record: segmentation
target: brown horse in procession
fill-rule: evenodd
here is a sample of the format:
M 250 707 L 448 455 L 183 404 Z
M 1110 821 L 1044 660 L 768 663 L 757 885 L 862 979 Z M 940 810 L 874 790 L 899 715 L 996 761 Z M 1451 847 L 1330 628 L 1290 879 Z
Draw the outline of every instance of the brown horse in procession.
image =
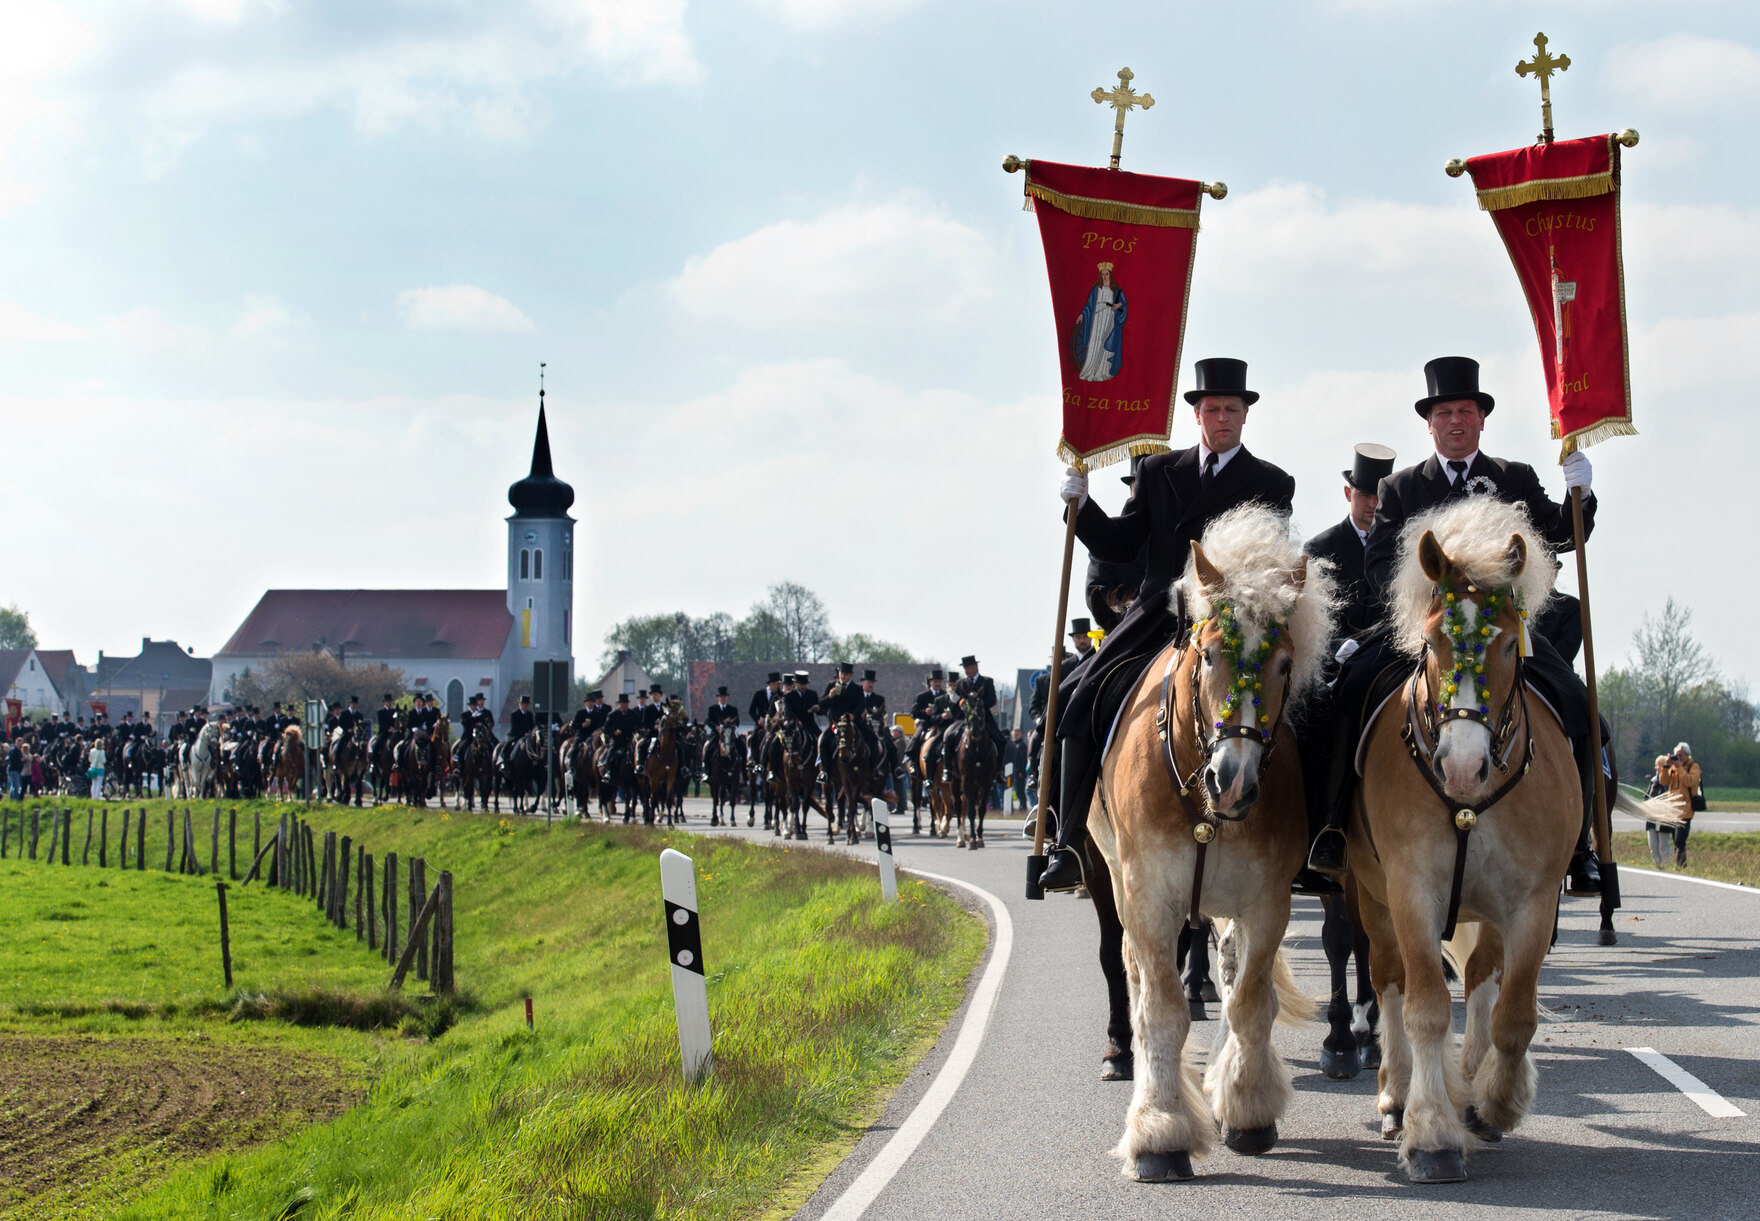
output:
M 1277 1122 L 1293 1096 L 1289 1076 L 1271 1041 L 1272 1023 L 1307 1021 L 1314 1003 L 1296 989 L 1279 949 L 1290 916 L 1290 884 L 1304 862 L 1308 836 L 1301 771 L 1285 717 L 1317 680 L 1330 634 L 1335 595 L 1328 564 L 1309 561 L 1283 515 L 1250 503 L 1210 522 L 1178 585 L 1198 622 L 1155 658 L 1126 702 L 1104 763 L 1089 824 L 1092 841 L 1108 868 L 1123 929 L 1135 1048 L 1135 1091 L 1118 1151 L 1129 1173 L 1144 1181 L 1191 1178 L 1192 1160 L 1209 1152 L 1220 1120 L 1226 1145 L 1243 1155 L 1267 1152 L 1277 1141 Z M 1192 1017 L 1174 959 L 1182 925 L 1207 915 L 1218 920 L 1226 944 L 1223 999 L 1225 1032 L 1201 1087 L 1185 1052 Z

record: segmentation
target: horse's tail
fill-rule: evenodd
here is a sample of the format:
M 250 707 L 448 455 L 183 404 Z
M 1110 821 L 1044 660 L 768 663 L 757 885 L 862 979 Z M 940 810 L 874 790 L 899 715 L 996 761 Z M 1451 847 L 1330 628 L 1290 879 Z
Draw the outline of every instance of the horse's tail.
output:
M 1679 801 L 1671 794 L 1663 794 L 1649 799 L 1638 799 L 1620 788 L 1615 795 L 1613 810 L 1638 819 L 1672 827 L 1685 826 Z
M 1285 954 L 1280 948 L 1275 957 L 1272 970 L 1272 981 L 1278 1000 L 1277 1022 L 1288 1026 L 1303 1026 L 1313 1021 L 1319 1010 L 1318 1002 L 1298 986 Z

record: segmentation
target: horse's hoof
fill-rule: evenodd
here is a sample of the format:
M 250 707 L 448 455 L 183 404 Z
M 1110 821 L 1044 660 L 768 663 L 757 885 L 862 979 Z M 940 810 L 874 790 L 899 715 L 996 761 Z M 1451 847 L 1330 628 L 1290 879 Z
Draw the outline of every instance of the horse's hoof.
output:
M 1203 1000 L 1199 998 L 1188 998 L 1190 1017 L 1191 1021 L 1200 1022 L 1208 1020 L 1207 1013 Z
M 1219 1003 L 1219 995 L 1213 982 L 1207 978 L 1202 981 L 1200 988 L 1200 992 L 1204 1000 L 1211 1003 Z
M 1382 1140 L 1389 1141 L 1397 1140 L 1403 1135 L 1403 1120 L 1404 1108 L 1400 1107 L 1382 1114 L 1381 1129 Z
M 1238 1154 L 1249 1156 L 1262 1154 L 1271 1150 L 1277 1142 L 1278 1132 L 1275 1122 L 1262 1127 L 1251 1129 L 1238 1129 L 1231 1126 L 1225 1129 L 1224 1142 L 1227 1147 Z
M 1371 1037 L 1367 1039 L 1359 1041 L 1358 1051 L 1361 1067 L 1365 1070 L 1378 1069 L 1381 1065 L 1381 1049 L 1378 1039 Z
M 1141 1153 L 1137 1155 L 1134 1170 L 1135 1179 L 1140 1182 L 1188 1181 L 1194 1178 L 1190 1155 L 1185 1150 L 1166 1153 Z
M 1133 1079 L 1134 1069 L 1134 1056 L 1129 1052 L 1103 1059 L 1100 1077 L 1104 1081 L 1129 1081 Z
M 1410 1153 L 1408 1161 L 1408 1179 L 1415 1184 L 1428 1184 L 1462 1182 L 1467 1178 L 1462 1152 L 1458 1150 L 1446 1149 L 1433 1151 L 1420 1150 Z
M 1467 1105 L 1463 1115 L 1463 1121 L 1468 1130 L 1479 1140 L 1489 1143 L 1499 1142 L 1503 1137 L 1502 1130 L 1492 1125 L 1480 1116 L 1473 1105 Z
M 1336 1080 L 1350 1080 L 1358 1076 L 1363 1067 L 1358 1053 L 1354 1046 L 1349 1052 L 1339 1053 L 1323 1046 L 1319 1058 L 1319 1067 L 1326 1077 Z

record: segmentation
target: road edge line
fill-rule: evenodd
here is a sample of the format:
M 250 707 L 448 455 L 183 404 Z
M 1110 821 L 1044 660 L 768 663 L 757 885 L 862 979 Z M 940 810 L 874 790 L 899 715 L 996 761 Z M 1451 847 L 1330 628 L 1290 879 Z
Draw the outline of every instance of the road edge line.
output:
M 996 935 L 991 957 L 973 992 L 972 1001 L 947 1058 L 927 1090 L 880 1151 L 820 1216 L 820 1221 L 856 1221 L 877 1198 L 918 1147 L 964 1081 L 981 1046 L 999 996 L 1001 982 L 1012 954 L 1013 934 L 1012 921 L 1003 902 L 989 891 L 964 880 L 913 869 L 904 871 L 937 883 L 957 886 L 978 896 L 987 904 L 995 921 Z
M 1674 1087 L 1689 1100 L 1712 1117 L 1723 1118 L 1745 1117 L 1746 1113 L 1723 1097 L 1709 1086 L 1665 1055 L 1650 1047 L 1625 1047 L 1628 1052 Z
M 1633 874 L 1688 882 L 1760 896 L 1760 888 L 1739 884 L 1734 884 L 1690 875 L 1626 866 L 1622 864 L 1619 869 L 1622 874 Z

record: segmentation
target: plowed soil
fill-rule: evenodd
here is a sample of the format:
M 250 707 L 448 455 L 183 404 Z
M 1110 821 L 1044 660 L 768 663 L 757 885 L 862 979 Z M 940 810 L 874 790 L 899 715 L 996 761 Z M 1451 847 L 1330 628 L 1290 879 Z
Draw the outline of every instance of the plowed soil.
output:
M 105 1164 L 152 1147 L 152 1162 L 167 1171 L 186 1158 L 267 1141 L 303 1125 L 329 1119 L 357 1102 L 364 1090 L 330 1058 L 197 1040 L 136 1037 L 25 1037 L 0 1034 L 0 1209 L 8 1209 L 30 1198 L 104 1176 Z

